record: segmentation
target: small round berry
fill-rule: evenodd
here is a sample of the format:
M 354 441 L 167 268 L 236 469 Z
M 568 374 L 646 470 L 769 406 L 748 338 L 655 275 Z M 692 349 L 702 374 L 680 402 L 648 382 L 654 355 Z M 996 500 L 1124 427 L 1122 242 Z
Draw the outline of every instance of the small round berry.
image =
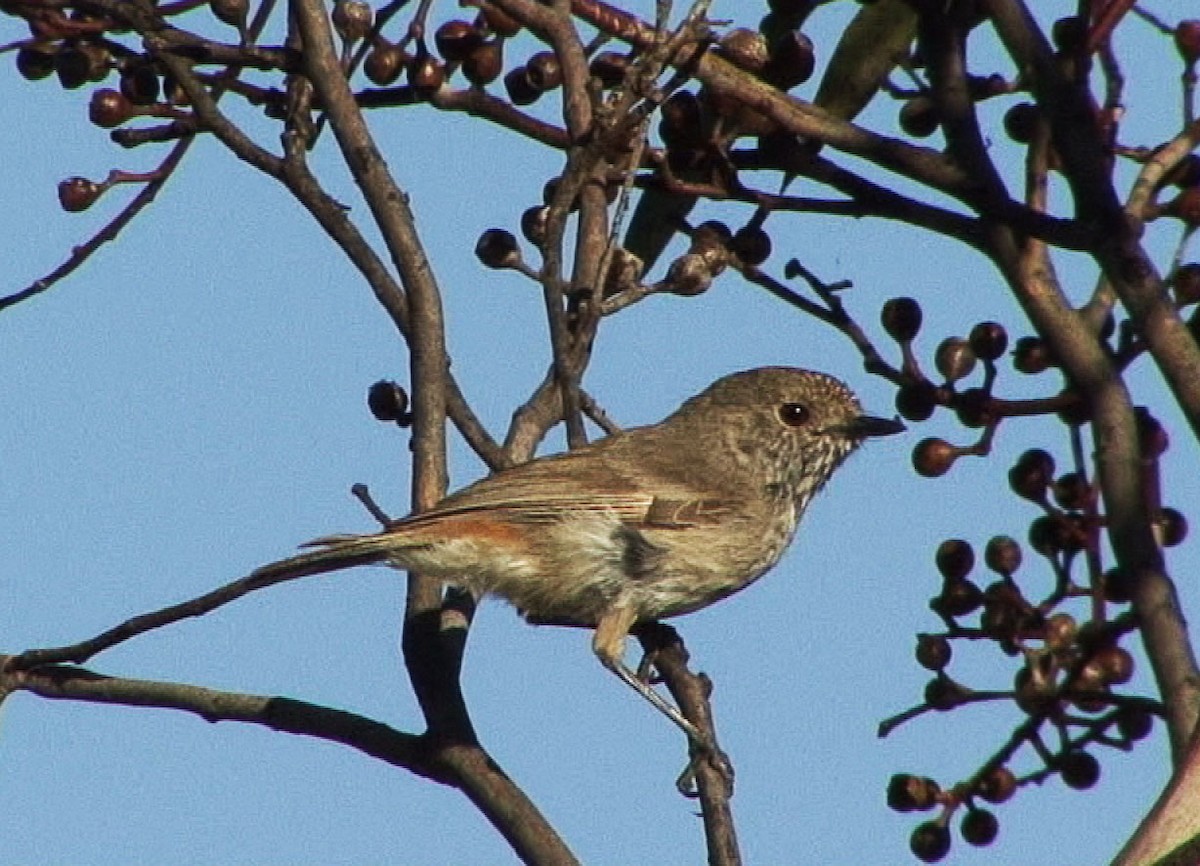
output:
M 1007 767 L 1001 766 L 992 769 L 977 781 L 975 790 L 980 797 L 989 803 L 998 804 L 1006 802 L 1016 792 L 1017 784 L 1015 776 Z
M 972 372 L 976 363 L 976 355 L 967 341 L 957 337 L 948 337 L 940 343 L 935 353 L 935 366 L 948 383 L 952 383 L 964 378 Z
M 787 91 L 807 81 L 812 75 L 815 68 L 815 54 L 813 42 L 809 37 L 795 29 L 789 29 L 771 43 L 769 60 L 763 71 L 764 78 L 782 91 Z
M 1053 482 L 1052 491 L 1055 502 L 1062 508 L 1069 511 L 1081 511 L 1086 509 L 1092 501 L 1092 489 L 1080 472 L 1069 472 L 1060 476 Z
M 931 417 L 937 407 L 937 388 L 929 380 L 923 380 L 906 383 L 897 390 L 895 401 L 896 410 L 905 419 L 916 422 L 924 421 Z
M 381 422 L 394 422 L 402 425 L 412 420 L 408 412 L 409 399 L 405 389 L 395 382 L 387 380 L 381 380 L 374 383 L 368 391 L 368 406 L 373 416 Z
M 915 338 L 920 329 L 922 322 L 922 311 L 918 301 L 908 297 L 899 297 L 888 300 L 883 306 L 881 312 L 881 323 L 884 329 L 892 339 L 899 343 L 908 342 Z
M 1144 707 L 1128 705 L 1119 709 L 1116 718 L 1117 728 L 1122 737 L 1131 742 L 1138 741 L 1149 735 L 1153 728 L 1154 722 L 1154 715 Z
M 1055 360 L 1047 345 L 1041 338 L 1030 336 L 1020 337 L 1016 342 L 1013 353 L 1013 366 L 1017 371 L 1027 375 L 1036 375 L 1055 365 Z
M 1055 652 L 1065 652 L 1074 645 L 1078 632 L 1078 626 L 1074 617 L 1067 612 L 1060 612 L 1052 615 L 1046 620 L 1043 639 L 1047 648 Z
M 364 0 L 336 0 L 331 17 L 334 27 L 342 38 L 351 42 L 363 39 L 370 31 L 374 21 L 374 12 L 371 6 Z
M 901 129 L 909 135 L 918 138 L 925 138 L 937 131 L 940 123 L 940 118 L 935 104 L 929 96 L 917 95 L 905 101 L 901 107 L 898 119 Z
M 547 224 L 550 208 L 545 205 L 535 205 L 525 210 L 522 214 L 520 221 L 520 225 L 523 236 L 532 244 L 540 249 L 545 241 L 546 236 Z
M 503 81 L 505 89 L 510 101 L 517 106 L 525 106 L 533 104 L 541 97 L 543 91 L 533 85 L 529 77 L 529 69 L 524 65 L 514 67 L 505 74 Z
M 966 616 L 978 609 L 983 604 L 983 593 L 976 584 L 968 580 L 945 580 L 941 593 L 930 601 L 930 606 L 933 611 L 944 618 L 952 618 Z
M 952 648 L 948 639 L 942 635 L 920 634 L 917 639 L 915 654 L 919 664 L 929 670 L 936 672 L 943 670 L 949 663 L 952 657 Z
M 1099 779 L 1101 770 L 1098 760 L 1091 754 L 1081 749 L 1074 749 L 1062 755 L 1058 762 L 1058 768 L 1064 783 L 1075 790 L 1085 790 L 1094 786 Z
M 961 580 L 967 577 L 973 568 L 975 561 L 975 555 L 972 547 L 967 541 L 959 539 L 947 539 L 940 543 L 935 554 L 935 563 L 942 576 L 947 580 Z
M 249 12 L 249 0 L 210 0 L 210 8 L 214 16 L 220 21 L 228 26 L 237 27 L 244 26 Z
M 935 821 L 929 821 L 916 826 L 910 837 L 910 849 L 917 858 L 926 863 L 934 863 L 944 859 L 949 852 L 951 845 L 951 836 L 949 831 L 942 823 Z
M 1055 464 L 1052 456 L 1042 449 L 1028 449 L 1021 455 L 1009 472 L 1009 483 L 1012 490 L 1018 495 L 1033 502 L 1040 503 L 1045 502 L 1046 492 L 1054 477 Z
M 1172 282 L 1176 304 L 1181 308 L 1200 302 L 1200 263 L 1188 263 L 1179 267 L 1176 271 Z
M 103 128 L 113 128 L 126 122 L 134 115 L 135 109 L 130 100 L 119 91 L 109 88 L 103 88 L 94 92 L 89 103 L 89 118 L 94 124 Z
M 602 88 L 609 89 L 617 87 L 624 81 L 624 77 L 629 65 L 629 57 L 625 54 L 613 51 L 603 51 L 596 54 L 592 59 L 589 65 L 589 72 L 591 76 L 599 80 Z
M 80 212 L 89 208 L 100 196 L 105 191 L 103 186 L 83 177 L 71 177 L 59 183 L 58 188 L 58 196 L 61 207 L 67 212 Z
M 526 63 L 528 79 L 534 87 L 543 92 L 555 89 L 562 84 L 562 68 L 557 56 L 553 51 L 541 51 L 532 55 Z
M 1039 120 L 1039 112 L 1036 106 L 1027 102 L 1021 102 L 1010 107 L 1003 118 L 1003 124 L 1006 132 L 1011 140 L 1020 144 L 1028 144 L 1032 139 Z
M 1184 61 L 1190 65 L 1195 64 L 1200 57 L 1200 19 L 1186 19 L 1179 22 L 1174 32 L 1174 39 L 1176 47 Z
M 893 774 L 889 781 L 887 792 L 887 801 L 889 808 L 899 812 L 906 812 L 930 809 L 937 804 L 940 788 L 933 779 L 905 773 Z
M 366 56 L 363 65 L 364 72 L 370 81 L 380 87 L 386 87 L 396 82 L 406 66 L 412 59 L 404 50 L 394 43 L 379 38 Z
M 1174 508 L 1168 507 L 1161 510 L 1156 526 L 1163 547 L 1173 547 L 1179 545 L 1186 539 L 1188 532 L 1188 522 L 1183 513 Z
M 682 296 L 694 296 L 704 293 L 712 286 L 713 274 L 709 264 L 703 255 L 695 253 L 687 253 L 673 261 L 668 270 L 666 281 L 669 291 Z
M 1000 535 L 990 539 L 985 547 L 984 560 L 989 569 L 1004 576 L 1010 576 L 1015 573 L 1020 566 L 1022 559 L 1021 547 L 1018 542 L 1008 536 Z
M 480 4 L 480 9 L 489 29 L 494 35 L 505 38 L 516 36 L 522 30 L 522 24 L 506 12 L 492 3 Z
M 968 338 L 969 344 L 978 357 L 987 361 L 994 361 L 1001 357 L 1007 348 L 1008 340 L 1006 329 L 1000 324 L 995 322 L 986 321 L 976 324 L 972 329 Z
M 16 64 L 19 74 L 27 80 L 32 81 L 44 79 L 54 73 L 56 46 L 50 43 L 39 43 L 24 45 L 17 51 Z
M 935 478 L 946 474 L 960 454 L 960 449 L 945 440 L 934 437 L 930 437 L 923 440 L 915 446 L 912 457 L 913 466 L 916 472 L 924 477 Z
M 493 39 L 479 45 L 466 56 L 462 62 L 461 67 L 463 74 L 471 84 L 477 87 L 484 87 L 497 79 L 503 71 L 503 40 Z
M 508 230 L 492 228 L 484 231 L 478 240 L 475 249 L 475 253 L 480 262 L 487 267 L 494 269 L 501 269 L 514 267 L 522 260 L 516 239 Z
M 747 225 L 743 227 L 736 232 L 730 242 L 730 249 L 747 266 L 759 266 L 770 256 L 772 249 L 772 242 L 766 231 L 759 227 Z
M 472 24 L 464 20 L 452 19 L 441 24 L 434 33 L 434 42 L 438 52 L 447 62 L 460 63 L 473 51 L 484 43 L 484 34 Z
M 974 808 L 968 810 L 960 825 L 960 832 L 964 840 L 972 846 L 983 847 L 990 845 L 996 838 L 999 828 L 998 820 L 993 813 L 984 809 Z

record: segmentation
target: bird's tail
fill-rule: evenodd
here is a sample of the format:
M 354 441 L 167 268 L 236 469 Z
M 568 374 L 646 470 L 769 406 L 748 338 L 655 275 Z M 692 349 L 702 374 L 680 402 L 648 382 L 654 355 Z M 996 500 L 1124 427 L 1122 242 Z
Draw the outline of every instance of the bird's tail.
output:
M 387 562 L 397 546 L 396 540 L 385 533 L 370 535 L 339 535 L 320 538 L 303 545 L 314 549 L 258 568 L 249 576 L 258 585 L 263 586 L 287 580 L 337 571 L 357 566 Z

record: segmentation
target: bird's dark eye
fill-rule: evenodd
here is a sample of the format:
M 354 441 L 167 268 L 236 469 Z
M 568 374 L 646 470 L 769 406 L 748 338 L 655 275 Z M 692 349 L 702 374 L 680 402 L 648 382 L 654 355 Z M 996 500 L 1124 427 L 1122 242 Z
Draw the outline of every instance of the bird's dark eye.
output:
M 779 407 L 778 414 L 781 421 L 788 426 L 795 427 L 805 424 L 810 419 L 810 414 L 809 410 L 805 405 L 797 403 L 784 403 Z

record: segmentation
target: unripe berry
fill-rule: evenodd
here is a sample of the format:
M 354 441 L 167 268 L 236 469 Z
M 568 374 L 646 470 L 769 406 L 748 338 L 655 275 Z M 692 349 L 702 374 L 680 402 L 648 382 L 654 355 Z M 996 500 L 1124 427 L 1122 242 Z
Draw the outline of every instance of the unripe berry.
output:
M 521 255 L 515 237 L 507 230 L 496 228 L 492 228 L 484 231 L 478 240 L 475 249 L 475 253 L 480 262 L 487 267 L 494 269 L 512 268 L 521 262 Z
M 881 323 L 884 329 L 892 339 L 899 343 L 908 342 L 915 338 L 920 329 L 922 322 L 922 311 L 918 301 L 908 297 L 899 297 L 888 300 L 881 309 Z

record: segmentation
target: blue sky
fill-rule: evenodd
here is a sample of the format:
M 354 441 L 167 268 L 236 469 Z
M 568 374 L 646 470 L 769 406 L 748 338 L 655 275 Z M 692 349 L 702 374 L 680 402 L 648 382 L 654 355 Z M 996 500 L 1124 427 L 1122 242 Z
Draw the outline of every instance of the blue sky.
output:
M 365 391 L 376 378 L 406 379 L 407 352 L 363 283 L 287 194 L 209 141 L 201 141 L 156 204 L 113 245 L 44 296 L 0 314 L 0 651 L 75 641 L 139 612 L 201 593 L 326 532 L 369 530 L 373 523 L 347 491 L 359 481 L 394 515 L 407 511 L 407 435 L 370 418 Z M 907 435 L 868 443 L 810 508 L 794 546 L 772 575 L 731 600 L 678 621 L 696 667 L 713 677 L 720 738 L 738 770 L 734 807 L 746 862 L 904 862 L 914 817 L 892 814 L 883 803 L 888 776 L 906 769 L 954 783 L 1000 746 L 1018 715 L 994 706 L 923 718 L 878 741 L 878 721 L 919 701 L 926 674 L 910 659 L 914 633 L 938 626 L 925 604 L 938 585 L 932 551 L 947 536 L 983 544 L 994 533 L 1023 538 L 1035 509 L 1008 493 L 1002 474 L 1024 448 L 1041 444 L 1067 463 L 1069 445 L 1057 425 L 1018 420 L 1002 425 L 990 460 L 963 460 L 945 480 L 921 480 L 910 471 L 910 447 L 927 434 L 968 442 L 971 435 L 942 412 Z M 516 858 L 461 796 L 337 746 L 161 711 L 54 703 L 18 693 L 0 711 L 0 863 L 512 863 Z M 527 626 L 502 603 L 482 607 L 468 646 L 464 688 L 483 742 L 589 864 L 701 862 L 700 822 L 671 786 L 686 751 L 678 733 L 596 664 L 585 633 Z M 495 435 L 546 370 L 548 352 L 539 289 L 517 275 L 484 270 L 471 252 L 482 229 L 515 225 L 562 159 L 484 124 L 418 107 L 375 117 L 380 145 L 413 207 L 445 296 L 454 371 Z M 91 664 L 101 672 L 300 698 L 358 711 L 414 732 L 421 724 L 397 652 L 403 578 L 385 569 L 366 569 L 284 585 L 110 651 Z M 847 341 L 728 273 L 701 298 L 655 297 L 604 323 L 586 385 L 620 423 L 653 422 L 712 380 L 733 370 L 774 363 L 821 368 L 845 378 L 875 412 L 891 413 L 891 389 L 865 374 Z M 876 314 L 886 297 L 911 293 L 926 305 L 921 357 L 929 363 L 938 340 L 991 318 L 1028 333 L 998 276 L 966 249 L 880 220 L 778 219 L 773 271 L 794 255 L 825 280 L 853 280 L 845 301 L 887 352 Z M 7 66 L 9 131 L 0 138 L 7 295 L 53 267 L 127 200 L 121 189 L 81 216 L 59 211 L 54 188 L 63 177 L 152 168 L 161 152 L 121 151 L 85 119 L 88 93 L 25 83 Z M 978 853 L 957 842 L 954 862 L 1104 862 L 1117 850 L 1166 778 L 1166 740 L 1159 734 L 1130 755 L 1103 753 L 1103 781 L 1082 795 L 1053 780 L 1000 808 L 997 846 Z M 1177 68 L 1130 68 L 1129 141 L 1150 144 L 1176 110 Z M 1198 502 L 1195 444 L 1168 413 L 1174 433 L 1164 484 L 1166 501 L 1188 512 Z M 994 652 L 972 646 L 953 670 L 972 686 L 1006 688 L 1014 670 Z M 363 219 L 366 211 L 326 138 L 313 160 L 334 193 Z M 1033 381 L 1004 369 L 998 394 L 1046 394 L 1058 386 L 1051 374 Z M 1086 298 L 1096 276 L 1077 256 L 1063 268 L 1073 298 Z M 483 467 L 455 439 L 452 466 L 455 487 L 480 476 Z M 1193 539 L 1168 554 L 1176 575 L 1194 574 L 1200 564 Z M 1136 57 L 1166 53 L 1144 24 L 1129 22 Z M 1019 577 L 1036 593 L 1051 577 L 1029 550 Z M 1162 393 L 1149 367 L 1134 375 L 1143 400 L 1159 402 Z M 1148 240 L 1163 263 L 1176 229 L 1162 225 Z M 272 125 L 239 111 L 267 147 L 277 147 Z M 884 101 L 867 123 L 888 125 L 895 107 Z M 1186 610 L 1200 605 L 1195 588 L 1181 581 Z M 818 17 L 815 41 L 840 18 Z M 1000 141 L 1000 106 L 985 116 Z M 6 18 L 3 41 L 22 32 Z M 1020 166 L 1005 164 L 1016 190 Z

